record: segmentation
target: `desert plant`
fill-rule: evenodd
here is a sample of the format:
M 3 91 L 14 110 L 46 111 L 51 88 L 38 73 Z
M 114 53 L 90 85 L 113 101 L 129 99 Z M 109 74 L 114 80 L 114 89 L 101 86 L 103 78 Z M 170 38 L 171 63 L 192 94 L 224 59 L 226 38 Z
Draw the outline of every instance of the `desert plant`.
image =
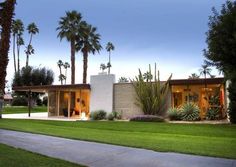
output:
M 209 120 L 216 120 L 220 118 L 219 109 L 218 107 L 212 107 L 210 108 L 209 108 L 206 114 L 206 119 Z
M 136 99 L 137 101 L 136 105 L 137 105 L 141 108 L 145 115 L 157 115 L 162 113 L 165 109 L 167 100 L 166 99 L 168 91 L 169 85 L 169 80 L 170 80 L 172 75 L 171 74 L 169 78 L 166 82 L 161 83 L 159 75 L 159 70 L 157 76 L 156 73 L 156 65 L 155 63 L 154 81 L 153 83 L 151 79 L 145 79 L 140 69 L 139 70 L 139 75 L 134 78 L 136 79 L 132 81 L 135 91 L 137 95 Z M 149 64 L 149 70 L 148 72 L 151 76 L 151 67 Z
M 169 119 L 172 120 L 182 120 L 182 113 L 180 108 L 171 108 L 167 111 Z
M 130 121 L 147 122 L 164 122 L 165 121 L 163 117 L 154 115 L 139 115 L 141 116 L 137 116 L 130 118 Z
M 95 111 L 91 112 L 90 116 L 92 120 L 102 120 L 106 118 L 106 114 L 108 114 L 103 110 L 97 110 L 99 111 Z
M 196 121 L 200 119 L 200 110 L 198 106 L 196 104 L 192 103 L 186 103 L 181 107 L 182 113 L 182 120 L 189 121 Z

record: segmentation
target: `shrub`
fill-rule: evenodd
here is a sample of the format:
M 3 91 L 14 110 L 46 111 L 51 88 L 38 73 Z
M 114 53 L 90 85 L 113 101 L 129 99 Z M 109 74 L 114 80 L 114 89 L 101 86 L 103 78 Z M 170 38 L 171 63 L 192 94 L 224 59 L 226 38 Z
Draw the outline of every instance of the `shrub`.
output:
M 106 118 L 106 114 L 108 114 L 103 110 L 97 110 L 99 111 L 95 111 L 91 112 L 90 116 L 92 120 L 102 120 Z
M 182 114 L 180 109 L 178 108 L 170 108 L 167 113 L 168 113 L 168 116 L 170 120 L 182 120 Z
M 111 112 L 107 117 L 107 119 L 111 121 L 115 119 L 121 119 L 121 114 L 115 111 Z
M 200 110 L 198 106 L 193 103 L 185 103 L 181 108 L 182 112 L 181 110 L 182 120 L 189 121 L 195 121 L 200 120 Z
M 107 117 L 108 120 L 113 121 L 115 119 L 115 115 L 112 113 L 114 112 L 110 113 L 109 113 Z
M 12 102 L 12 106 L 27 106 L 28 105 L 28 101 L 26 97 L 22 96 L 16 96 L 18 97 L 14 97 Z
M 211 120 L 215 120 L 220 119 L 219 109 L 221 108 L 218 107 L 213 107 L 209 108 L 206 114 L 206 119 Z
M 36 103 L 38 106 L 42 106 L 43 104 L 41 99 L 39 97 L 36 101 Z
M 43 105 L 47 106 L 48 102 L 48 97 L 46 96 L 44 97 L 43 98 L 43 102 L 42 100 Z
M 164 118 L 160 116 L 152 115 L 139 115 L 141 116 L 137 116 L 130 118 L 130 121 L 134 121 L 147 122 L 164 122 Z

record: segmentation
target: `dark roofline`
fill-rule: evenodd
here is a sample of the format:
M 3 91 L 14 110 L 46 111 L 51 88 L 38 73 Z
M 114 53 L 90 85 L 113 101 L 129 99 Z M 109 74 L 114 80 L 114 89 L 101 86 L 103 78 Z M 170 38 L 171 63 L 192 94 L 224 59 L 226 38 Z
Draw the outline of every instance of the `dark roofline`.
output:
M 207 84 L 224 84 L 225 82 L 225 78 L 221 77 L 223 78 L 206 78 L 206 81 L 204 78 L 194 79 L 174 79 L 170 80 L 170 85 L 189 85 L 187 84 L 192 85 L 202 85 L 206 83 Z M 126 82 L 128 83 L 114 83 L 115 85 L 126 84 L 133 84 L 130 82 Z M 164 82 L 166 81 L 162 81 L 160 82 Z
M 205 78 L 200 78 L 198 79 L 178 79 L 170 80 L 170 85 L 189 85 L 187 84 L 192 85 L 197 85 L 206 84 L 204 83 L 209 84 L 224 84 L 225 82 L 225 78 L 209 78 L 203 79 Z
M 86 89 L 90 90 L 91 89 L 89 84 L 75 84 L 71 85 L 71 84 L 69 85 L 46 85 L 30 86 L 17 86 L 12 88 L 12 90 L 17 91 L 26 91 L 39 92 L 43 92 L 57 90 L 65 90 L 82 89 Z

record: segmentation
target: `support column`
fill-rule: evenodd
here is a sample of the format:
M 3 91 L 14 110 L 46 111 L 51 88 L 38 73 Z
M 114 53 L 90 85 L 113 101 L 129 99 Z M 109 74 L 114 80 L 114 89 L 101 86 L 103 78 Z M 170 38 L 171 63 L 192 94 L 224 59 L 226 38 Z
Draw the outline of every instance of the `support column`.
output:
M 31 90 L 29 90 L 28 93 L 28 117 L 30 117 L 31 113 Z
M 71 92 L 70 90 L 68 97 L 68 118 L 70 118 L 70 111 L 71 97 Z

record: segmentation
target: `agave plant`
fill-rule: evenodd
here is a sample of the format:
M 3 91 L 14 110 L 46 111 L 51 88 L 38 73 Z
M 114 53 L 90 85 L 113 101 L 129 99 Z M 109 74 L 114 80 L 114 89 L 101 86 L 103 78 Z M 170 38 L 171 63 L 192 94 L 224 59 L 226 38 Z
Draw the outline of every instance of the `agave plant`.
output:
M 144 76 L 139 68 L 139 75 L 135 77 L 136 78 L 132 81 L 136 94 L 137 94 L 136 101 L 136 105 L 138 105 L 143 111 L 145 115 L 155 115 L 162 114 L 166 106 L 166 99 L 168 92 L 169 84 L 169 80 L 170 80 L 172 75 L 170 75 L 170 76 L 166 82 L 161 83 L 159 75 L 159 70 L 157 74 L 156 72 L 156 65 L 155 63 L 154 80 L 153 82 L 151 79 L 147 80 L 144 77 Z M 148 73 L 151 74 L 151 67 L 149 64 L 149 69 Z
M 181 107 L 182 113 L 182 120 L 189 121 L 196 121 L 200 119 L 200 110 L 198 106 L 196 104 L 192 103 L 186 103 Z
M 170 120 L 182 120 L 182 113 L 180 108 L 170 108 L 167 112 L 168 116 Z

